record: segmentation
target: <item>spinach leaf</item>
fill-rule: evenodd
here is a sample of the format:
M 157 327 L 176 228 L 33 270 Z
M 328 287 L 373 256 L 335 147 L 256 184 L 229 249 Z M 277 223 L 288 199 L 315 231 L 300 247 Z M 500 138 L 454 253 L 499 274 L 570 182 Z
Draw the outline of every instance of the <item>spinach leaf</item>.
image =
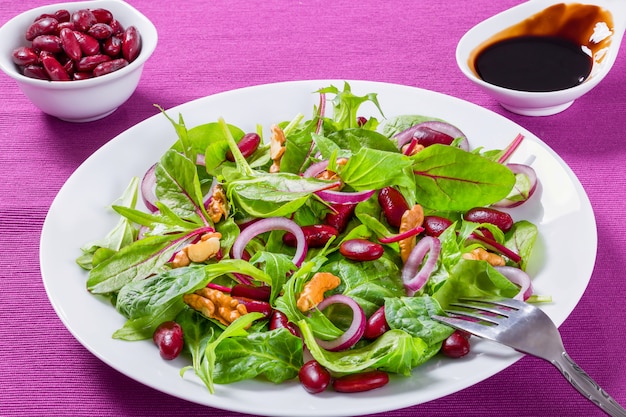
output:
M 256 176 L 231 181 L 226 187 L 227 195 L 233 205 L 248 215 L 261 218 L 282 216 L 288 217 L 302 206 L 311 198 L 313 192 L 328 188 L 331 182 L 312 178 L 306 178 L 290 173 L 276 173 L 274 174 L 260 174 Z
M 449 303 L 453 302 L 461 298 L 495 298 L 499 297 L 506 298 L 512 298 L 519 292 L 519 288 L 485 261 L 470 260 L 460 259 L 453 269 L 448 279 L 442 283 L 435 293 L 431 295 L 444 309 L 448 307 Z
M 453 329 L 430 318 L 433 315 L 443 315 L 444 311 L 435 300 L 428 296 L 420 296 L 418 297 L 407 297 L 387 298 L 385 301 L 385 317 L 390 328 L 403 330 L 412 336 L 421 338 L 429 345 L 440 343 L 453 333 Z
M 180 217 L 196 223 L 201 223 L 203 219 L 208 219 L 208 215 L 204 206 L 203 195 L 201 188 L 195 163 L 180 153 L 170 149 L 163 156 L 155 168 L 155 173 L 157 181 L 155 193 L 159 201 L 170 209 Z
M 223 340 L 215 349 L 216 362 L 213 377 L 215 383 L 223 384 L 235 382 L 256 377 L 263 376 L 272 382 L 279 383 L 296 377 L 303 363 L 302 348 L 302 342 L 300 338 L 293 335 L 286 329 L 282 328 L 277 330 L 251 333 L 245 337 L 233 337 Z
M 346 164 L 340 170 L 339 174 L 344 182 L 357 191 L 379 189 L 388 186 L 397 185 L 410 186 L 413 184 L 403 171 L 413 165 L 410 158 L 400 153 L 388 152 L 366 148 L 361 148 L 357 153 L 350 158 Z
M 304 320 L 297 323 L 302 333 L 307 347 L 315 359 L 323 366 L 332 372 L 343 374 L 360 372 L 369 369 L 378 369 L 389 372 L 402 374 L 408 376 L 413 368 L 425 362 L 439 351 L 440 345 L 429 345 L 421 339 L 412 336 L 402 330 L 390 330 L 386 332 L 369 345 L 338 352 L 331 352 L 323 349 L 318 345 L 308 324 Z
M 525 220 L 517 221 L 513 226 L 512 229 L 508 231 L 505 237 L 505 246 L 520 255 L 522 260 L 519 265 L 522 270 L 526 270 L 527 265 L 532 253 L 538 235 L 537 226 Z
M 383 128 L 383 134 L 390 138 L 397 134 L 414 126 L 421 123 L 428 121 L 444 121 L 441 119 L 435 118 L 419 115 L 401 115 L 387 120 Z
M 355 128 L 353 129 L 346 129 L 333 132 L 328 135 L 328 139 L 335 143 L 338 147 L 345 150 L 349 150 L 351 154 L 355 154 L 364 148 L 394 153 L 398 153 L 398 148 L 389 138 L 378 132 L 371 130 L 360 128 Z
M 479 156 L 454 147 L 436 144 L 425 148 L 413 156 L 413 167 L 417 189 L 417 198 L 419 203 L 428 208 L 444 211 L 465 211 L 477 206 L 486 206 L 500 200 L 508 195 L 515 182 L 515 178 L 512 172 L 507 167 Z

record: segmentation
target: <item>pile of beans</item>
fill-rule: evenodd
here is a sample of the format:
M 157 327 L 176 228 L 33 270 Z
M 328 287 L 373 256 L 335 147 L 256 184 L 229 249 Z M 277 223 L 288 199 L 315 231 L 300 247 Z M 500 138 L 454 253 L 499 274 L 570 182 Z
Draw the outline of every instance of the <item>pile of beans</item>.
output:
M 13 61 L 25 76 L 38 79 L 57 81 L 81 80 L 104 75 L 121 69 L 137 58 L 141 49 L 141 36 L 134 26 L 123 27 L 110 11 L 101 8 L 97 9 L 82 9 L 71 13 L 63 8 L 51 14 L 42 14 L 30 25 L 25 34 L 26 40 L 31 42 L 31 46 L 16 47 L 12 54 Z

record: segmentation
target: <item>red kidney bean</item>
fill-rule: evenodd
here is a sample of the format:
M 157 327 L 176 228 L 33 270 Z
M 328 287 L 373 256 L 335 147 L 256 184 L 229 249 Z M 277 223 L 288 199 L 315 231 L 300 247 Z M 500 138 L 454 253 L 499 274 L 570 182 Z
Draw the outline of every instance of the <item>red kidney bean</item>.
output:
M 75 80 L 83 80 L 93 78 L 93 73 L 91 72 L 74 72 L 73 77 L 71 77 Z
M 231 290 L 231 296 L 236 297 L 245 297 L 257 300 L 264 301 L 269 301 L 271 294 L 271 287 L 266 285 L 258 286 L 246 284 L 235 284 Z
M 379 244 L 363 239 L 351 239 L 343 242 L 340 246 L 340 253 L 347 258 L 356 261 L 371 261 L 380 258 L 384 252 L 384 248 Z
M 91 26 L 87 32 L 88 34 L 96 39 L 101 40 L 105 40 L 112 36 L 113 32 L 112 28 L 108 24 L 102 23 L 96 23 Z
M 299 371 L 299 379 L 306 391 L 312 394 L 316 394 L 325 390 L 331 382 L 331 374 L 315 360 L 311 360 L 302 366 Z
M 122 55 L 129 63 L 135 60 L 139 54 L 141 49 L 141 38 L 139 33 L 134 26 L 129 26 L 124 32 L 122 36 Z
M 58 53 L 62 51 L 61 41 L 59 37 L 54 35 L 41 35 L 32 40 L 32 47 L 36 50 L 44 51 L 49 52 L 54 54 Z
M 334 380 L 333 385 L 334 390 L 338 392 L 348 393 L 363 392 L 382 387 L 389 382 L 389 378 L 388 374 L 382 371 L 374 370 L 376 371 L 371 371 L 343 376 Z
M 50 80 L 50 78 L 44 68 L 40 65 L 29 65 L 23 68 L 23 75 L 24 75 L 30 78 L 45 80 Z
M 118 70 L 128 65 L 128 61 L 122 58 L 112 60 L 101 63 L 96 66 L 93 71 L 93 76 L 96 77 L 100 76 L 105 75 Z
M 94 70 L 99 64 L 110 61 L 112 59 L 108 55 L 98 54 L 84 57 L 80 59 L 77 63 L 76 67 L 77 71 L 82 72 L 90 72 Z
M 394 227 L 400 227 L 402 216 L 409 208 L 405 199 L 401 193 L 396 189 L 392 187 L 385 187 L 378 192 L 378 201 L 389 224 Z
M 425 234 L 429 236 L 436 237 L 440 236 L 448 227 L 452 225 L 452 221 L 446 218 L 438 216 L 433 215 L 424 217 L 423 226 L 425 230 Z
M 115 35 L 121 35 L 124 31 L 125 30 L 123 26 L 119 21 L 114 18 L 108 23 L 111 28 L 112 28 L 114 36 Z
M 119 56 L 121 52 L 122 42 L 120 38 L 116 36 L 111 36 L 110 38 L 106 39 L 102 45 L 102 52 L 111 57 L 115 57 Z
M 296 328 L 294 324 L 289 322 L 288 318 L 285 314 L 278 310 L 274 310 L 271 316 L 270 315 L 269 328 L 271 330 L 273 330 L 281 328 L 285 328 L 291 333 L 295 336 L 299 336 Z
M 364 126 L 367 122 L 368 121 L 366 117 L 362 116 L 358 116 L 357 119 L 357 126 L 360 127 Z
M 69 58 L 75 61 L 81 60 L 82 55 L 82 51 L 79 43 L 75 35 L 73 30 L 68 28 L 63 28 L 59 33 L 60 42 L 63 49 Z
M 509 214 L 492 208 L 477 207 L 471 209 L 465 213 L 464 218 L 465 220 L 478 223 L 488 223 L 496 226 L 505 233 L 511 229 L 514 223 L 513 219 Z
M 459 331 L 455 331 L 454 333 L 444 340 L 441 348 L 441 352 L 446 356 L 453 358 L 458 358 L 462 357 L 466 355 L 470 352 L 470 346 L 469 337 Z
M 71 18 L 71 15 L 69 11 L 65 9 L 58 9 L 54 14 L 54 16 L 60 24 L 61 23 L 69 22 Z
M 258 312 L 263 314 L 264 318 L 269 318 L 271 315 L 273 310 L 271 306 L 268 302 L 264 301 L 257 300 L 250 298 L 237 296 L 233 296 L 232 298 L 238 300 L 241 304 L 245 305 L 246 309 L 249 313 L 252 312 Z
M 49 77 L 53 81 L 69 81 L 70 77 L 69 75 L 62 65 L 54 56 L 50 55 L 44 55 L 41 59 L 42 64 Z
M 167 321 L 159 325 L 153 334 L 153 341 L 158 346 L 161 357 L 166 360 L 173 360 L 181 353 L 184 345 L 184 340 L 182 327 L 177 323 L 173 321 Z
M 56 34 L 59 22 L 53 17 L 45 17 L 36 21 L 30 25 L 26 32 L 25 36 L 26 40 L 30 41 L 34 40 L 38 36 L 43 35 L 47 35 Z
M 91 10 L 86 9 L 82 9 L 74 12 L 71 16 L 71 20 L 75 26 L 78 31 L 86 32 L 93 25 L 98 22 Z
M 324 247 L 333 236 L 336 237 L 339 233 L 336 228 L 328 225 L 321 224 L 302 226 L 301 228 L 304 234 L 308 247 L 319 248 Z M 293 247 L 297 247 L 297 242 L 295 236 L 291 233 L 285 233 L 283 236 L 283 243 L 288 246 Z
M 74 33 L 81 48 L 82 53 L 87 56 L 96 54 L 100 53 L 100 44 L 98 40 L 87 34 L 76 30 Z
M 35 64 L 39 62 L 39 58 L 36 52 L 32 48 L 23 46 L 14 50 L 12 54 L 12 59 L 15 64 L 21 66 L 26 66 Z
M 247 133 L 240 139 L 237 145 L 243 156 L 246 158 L 253 154 L 259 146 L 261 140 L 259 135 L 256 133 Z M 226 154 L 226 160 L 233 162 L 235 161 L 233 154 L 229 149 Z
M 102 8 L 97 8 L 95 9 L 91 9 L 92 14 L 95 16 L 96 20 L 98 23 L 102 23 L 109 24 L 113 19 L 113 15 L 109 10 Z
M 67 28 L 68 29 L 75 30 L 75 27 L 73 23 L 68 21 L 69 22 L 63 22 L 59 23 L 57 30 L 58 30 L 60 34 L 61 29 L 62 30 Z
M 364 338 L 372 340 L 377 338 L 389 330 L 389 326 L 386 320 L 384 306 L 382 306 L 372 314 L 368 319 L 366 323 L 365 331 L 363 336 Z
M 63 58 L 59 58 L 59 61 L 70 77 L 70 78 L 74 78 L 72 77 L 75 71 L 75 62 L 68 57 L 66 56 L 61 57 Z
M 354 212 L 356 204 L 331 204 L 330 208 L 334 211 L 329 212 L 325 217 L 324 223 L 333 227 L 340 233 L 344 231 Z

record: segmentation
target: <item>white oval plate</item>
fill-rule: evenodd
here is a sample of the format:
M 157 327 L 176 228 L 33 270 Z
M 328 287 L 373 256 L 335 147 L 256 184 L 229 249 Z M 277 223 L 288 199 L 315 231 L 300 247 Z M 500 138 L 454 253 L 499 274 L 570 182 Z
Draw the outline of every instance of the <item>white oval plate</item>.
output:
M 217 387 L 212 396 L 190 371 L 182 379 L 178 371 L 188 363 L 183 357 L 171 362 L 162 361 L 152 341 L 128 342 L 111 339 L 112 333 L 124 324 L 124 318 L 106 301 L 89 294 L 85 287 L 86 273 L 74 263 L 82 245 L 105 235 L 117 221 L 117 216 L 107 208 L 119 197 L 133 176 L 141 176 L 171 145 L 177 137 L 172 127 L 163 115 L 157 114 L 122 133 L 89 157 L 66 182 L 50 207 L 41 236 L 40 259 L 43 280 L 48 296 L 60 319 L 81 344 L 110 366 L 145 385 L 177 397 L 208 406 L 251 414 L 283 416 L 349 416 L 387 411 L 430 401 L 464 389 L 489 377 L 516 362 L 522 356 L 510 349 L 475 339 L 471 355 L 461 360 L 434 359 L 414 371 L 411 377 L 394 377 L 386 387 L 365 393 L 345 395 L 328 391 L 318 395 L 309 395 L 296 381 L 279 385 L 256 380 Z M 542 307 L 559 326 L 574 309 L 585 290 L 591 276 L 597 248 L 595 220 L 589 200 L 577 178 L 559 156 L 538 138 L 518 125 L 490 111 L 456 98 L 412 87 L 365 81 L 349 81 L 356 96 L 376 92 L 386 117 L 404 114 L 419 114 L 442 118 L 459 127 L 468 136 L 472 147 L 503 148 L 520 133 L 526 137 L 510 162 L 531 162 L 541 182 L 538 191 L 528 203 L 509 211 L 515 219 L 528 219 L 538 226 L 541 234 L 528 272 L 533 276 L 536 293 L 553 296 L 553 303 Z M 181 112 L 188 128 L 224 117 L 226 121 L 252 132 L 259 122 L 268 130 L 271 123 L 291 119 L 299 112 L 310 118 L 319 99 L 315 90 L 332 84 L 342 89 L 343 81 L 297 81 L 257 86 L 204 97 L 167 111 L 175 120 Z M 372 106 L 363 106 L 361 115 L 381 117 Z

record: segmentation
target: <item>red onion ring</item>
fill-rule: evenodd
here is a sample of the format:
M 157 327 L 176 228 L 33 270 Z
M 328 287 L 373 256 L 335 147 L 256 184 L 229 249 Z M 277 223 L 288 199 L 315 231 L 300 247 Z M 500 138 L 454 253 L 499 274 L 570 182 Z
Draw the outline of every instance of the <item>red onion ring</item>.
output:
M 459 148 L 468 151 L 469 149 L 469 143 L 464 133 L 455 126 L 449 123 L 441 121 L 427 121 L 413 126 L 395 135 L 394 137 L 397 141 L 398 149 L 400 149 L 407 143 L 411 141 L 417 131 L 422 128 L 428 128 L 447 135 L 453 139 L 462 138 L 462 139 L 459 143 Z
M 498 253 L 507 257 L 512 261 L 519 264 L 522 260 L 521 256 L 512 250 L 494 240 L 476 233 L 471 233 L 468 238 L 468 241 L 478 241 L 486 247 Z
M 311 164 L 303 173 L 302 176 L 308 178 L 314 177 L 318 175 L 327 169 L 329 162 L 328 160 L 322 160 L 322 161 L 315 163 Z
M 366 315 L 358 303 L 354 299 L 342 294 L 336 294 L 324 299 L 317 307 L 320 311 L 324 310 L 327 306 L 334 304 L 343 304 L 349 307 L 353 313 L 352 321 L 349 327 L 342 335 L 335 339 L 330 341 L 316 340 L 319 345 L 326 350 L 331 351 L 339 351 L 348 349 L 361 339 L 365 331 L 366 323 Z
M 441 243 L 438 238 L 430 236 L 424 236 L 416 245 L 411 252 L 402 270 L 402 279 L 408 296 L 412 296 L 424 286 L 435 268 L 436 264 L 441 248 Z M 428 254 L 428 259 L 423 263 L 426 254 Z
M 291 233 L 295 236 L 297 245 L 295 253 L 293 257 L 293 263 L 299 267 L 302 263 L 306 255 L 307 247 L 305 236 L 301 228 L 296 223 L 289 219 L 281 217 L 263 218 L 262 219 L 249 225 L 239 234 L 234 243 L 232 249 L 232 254 L 234 259 L 242 259 L 243 253 L 248 242 L 258 235 L 269 231 L 278 230 L 284 230 Z
M 537 187 L 538 182 L 536 173 L 534 169 L 528 165 L 511 163 L 506 165 L 514 174 L 522 174 L 527 176 L 530 182 L 531 186 L 527 198 L 522 200 L 516 201 L 510 200 L 506 198 L 492 205 L 493 207 L 504 208 L 509 208 L 518 206 L 526 202 L 534 193 Z
M 365 201 L 371 197 L 375 192 L 375 190 L 369 190 L 357 192 L 346 192 L 327 190 L 323 190 L 321 191 L 316 191 L 315 194 L 323 200 L 329 203 L 336 204 L 354 204 Z
M 418 226 L 402 233 L 395 235 L 378 239 L 379 243 L 387 244 L 397 242 L 404 239 L 415 236 L 425 230 L 422 226 Z
M 520 286 L 520 290 L 517 295 L 512 298 L 519 300 L 525 301 L 532 295 L 533 291 L 531 280 L 530 276 L 526 272 L 521 270 L 521 269 L 510 266 L 495 266 L 494 268 L 508 279 L 513 283 Z
M 140 187 L 142 199 L 146 207 L 149 211 L 153 213 L 158 210 L 155 204 L 157 200 L 156 193 L 155 195 L 156 179 L 155 171 L 156 163 L 147 170 L 142 179 Z

